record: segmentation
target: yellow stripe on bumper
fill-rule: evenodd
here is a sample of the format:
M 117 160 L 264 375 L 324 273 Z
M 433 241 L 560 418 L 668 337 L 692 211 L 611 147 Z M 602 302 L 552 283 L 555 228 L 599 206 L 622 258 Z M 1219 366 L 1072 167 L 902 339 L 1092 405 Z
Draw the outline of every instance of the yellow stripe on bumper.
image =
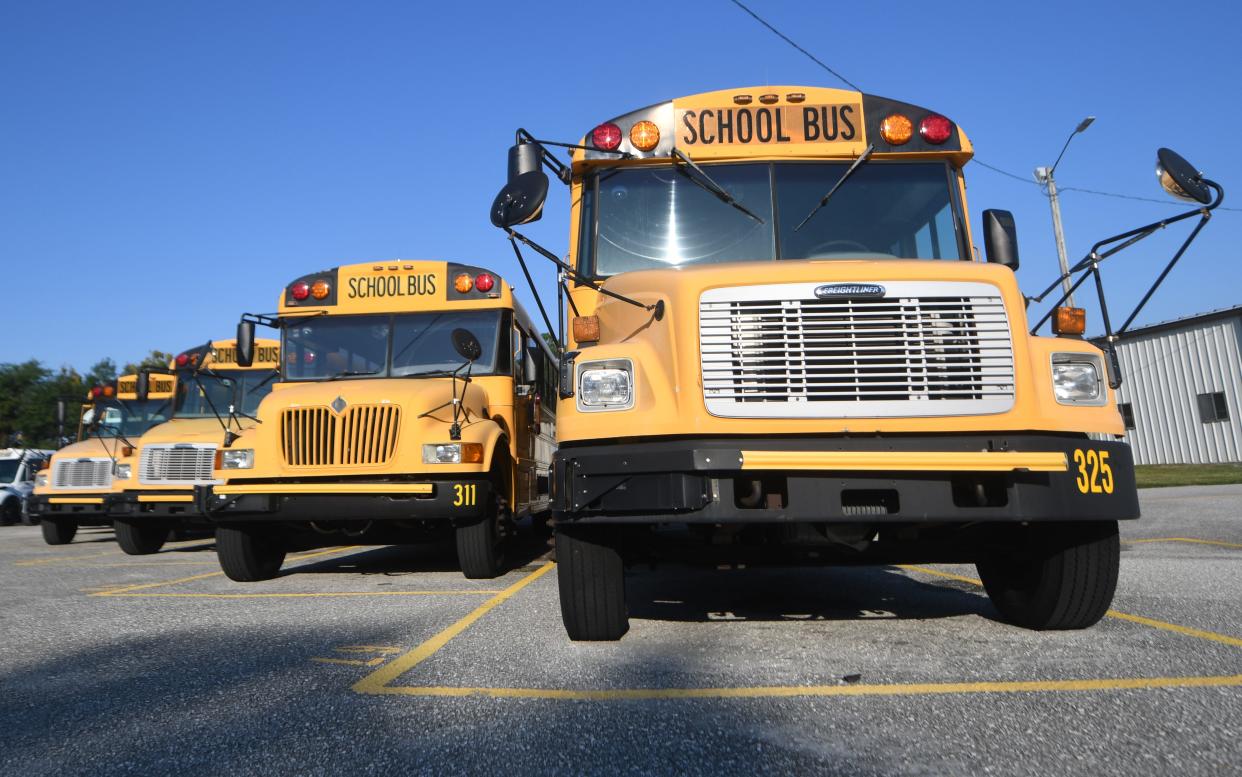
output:
M 103 504 L 104 498 L 71 498 L 49 497 L 47 502 L 54 504 Z
M 365 484 L 342 482 L 343 483 L 301 484 L 283 484 L 279 483 L 223 485 L 214 487 L 214 493 L 218 495 L 273 494 L 337 494 L 342 495 L 397 494 L 430 495 L 434 493 L 434 485 L 429 483 L 414 484 L 406 483 L 382 484 Z
M 141 503 L 161 503 L 165 502 L 172 503 L 189 503 L 194 501 L 194 497 L 192 494 L 184 495 L 143 495 L 141 494 L 137 496 L 137 501 Z
M 937 471 L 998 472 L 1020 470 L 1048 472 L 1065 472 L 1068 468 L 1066 457 L 1062 452 L 1025 452 L 1007 451 L 941 452 L 937 451 L 915 452 L 884 451 L 878 452 L 834 451 L 825 452 L 769 451 L 742 451 L 742 470 L 757 470 L 893 471 Z

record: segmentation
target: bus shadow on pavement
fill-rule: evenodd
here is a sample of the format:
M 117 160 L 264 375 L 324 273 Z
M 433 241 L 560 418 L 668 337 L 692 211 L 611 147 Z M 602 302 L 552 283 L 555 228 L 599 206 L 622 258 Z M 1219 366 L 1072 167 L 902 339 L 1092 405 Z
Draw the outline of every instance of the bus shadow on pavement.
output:
M 858 567 L 749 568 L 724 571 L 680 566 L 663 566 L 655 569 L 635 568 L 627 577 L 631 618 L 677 622 L 754 621 L 795 621 L 818 620 L 841 621 L 886 619 L 907 620 L 928 620 L 975 614 L 993 621 L 999 617 L 984 595 L 915 580 L 894 566 Z
M 452 540 L 445 542 L 391 545 L 362 548 L 291 569 L 282 570 L 281 576 L 304 574 L 404 575 L 431 572 L 460 572 L 460 566 Z M 547 553 L 546 539 L 524 532 L 506 549 L 508 571 L 522 569 Z

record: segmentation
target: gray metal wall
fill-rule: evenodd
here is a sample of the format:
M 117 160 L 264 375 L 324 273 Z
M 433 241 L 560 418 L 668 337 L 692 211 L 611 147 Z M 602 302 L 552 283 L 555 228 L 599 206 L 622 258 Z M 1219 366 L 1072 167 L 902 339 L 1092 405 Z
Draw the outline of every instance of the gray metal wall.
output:
M 1188 323 L 1185 327 L 1137 335 L 1122 341 L 1118 347 L 1124 381 L 1118 392 L 1118 403 L 1132 403 L 1136 428 L 1126 433 L 1138 464 L 1203 463 L 1235 462 L 1242 460 L 1242 314 L 1230 318 Z M 1225 392 L 1229 419 L 1206 424 L 1201 421 L 1197 401 L 1198 393 Z

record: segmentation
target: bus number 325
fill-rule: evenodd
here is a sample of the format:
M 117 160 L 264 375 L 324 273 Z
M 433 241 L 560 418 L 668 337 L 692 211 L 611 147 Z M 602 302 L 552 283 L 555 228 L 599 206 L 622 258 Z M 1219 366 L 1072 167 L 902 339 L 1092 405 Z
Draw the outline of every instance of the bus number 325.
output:
M 1103 451 L 1075 449 L 1073 455 L 1074 462 L 1077 466 L 1076 484 L 1079 491 L 1085 494 L 1089 493 L 1096 494 L 1101 493 L 1112 494 L 1114 490 L 1114 481 L 1112 469 L 1108 462 L 1109 452 Z

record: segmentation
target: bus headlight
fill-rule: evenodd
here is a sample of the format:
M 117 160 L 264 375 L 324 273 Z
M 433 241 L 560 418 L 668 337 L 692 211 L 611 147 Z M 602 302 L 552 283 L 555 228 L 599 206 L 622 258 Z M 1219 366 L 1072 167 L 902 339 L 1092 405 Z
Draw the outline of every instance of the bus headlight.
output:
M 579 367 L 577 409 L 588 412 L 599 411 L 624 410 L 633 407 L 634 397 L 633 365 L 629 359 L 613 359 L 615 360 L 584 362 Z
M 115 478 L 119 480 L 125 480 L 130 478 L 132 473 L 131 464 L 125 463 L 120 463 L 115 466 Z
M 48 474 L 45 472 L 41 472 L 36 475 L 36 487 L 43 488 L 48 487 Z
M 1101 377 L 1103 370 L 1099 359 L 1088 354 L 1070 353 L 1057 353 L 1052 356 L 1052 380 L 1054 392 L 1057 402 L 1062 404 L 1103 405 L 1106 398 Z
M 253 449 L 222 449 L 220 453 L 219 469 L 226 470 L 251 469 L 254 464 L 254 453 Z
M 422 445 L 423 455 L 423 464 L 444 464 L 483 463 L 483 446 L 479 443 L 439 443 Z

